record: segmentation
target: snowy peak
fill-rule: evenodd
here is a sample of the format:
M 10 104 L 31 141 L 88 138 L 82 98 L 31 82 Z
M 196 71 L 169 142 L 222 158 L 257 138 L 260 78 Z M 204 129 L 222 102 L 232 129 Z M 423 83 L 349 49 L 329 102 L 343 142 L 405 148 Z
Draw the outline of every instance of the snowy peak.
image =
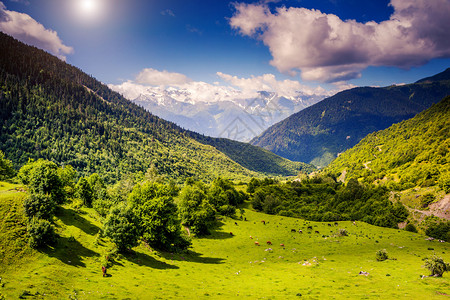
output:
M 295 97 L 282 97 L 275 92 L 259 91 L 252 97 L 245 98 L 234 90 L 212 92 L 212 99 L 198 98 L 195 93 L 186 89 L 152 87 L 147 89 L 131 100 L 157 116 L 176 123 L 182 127 L 196 132 L 214 137 L 222 137 L 242 141 L 249 141 L 272 125 L 297 112 L 319 101 L 324 97 L 310 96 L 300 94 Z

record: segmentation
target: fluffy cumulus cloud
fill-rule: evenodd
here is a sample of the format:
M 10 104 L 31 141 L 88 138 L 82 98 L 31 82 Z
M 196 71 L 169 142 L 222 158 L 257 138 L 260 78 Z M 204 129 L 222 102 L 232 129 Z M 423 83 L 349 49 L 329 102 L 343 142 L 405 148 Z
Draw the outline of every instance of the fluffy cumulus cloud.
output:
M 284 80 L 280 81 L 276 79 L 275 75 L 271 74 L 265 74 L 261 76 L 253 76 L 249 78 L 242 78 L 219 72 L 217 74 L 221 79 L 238 88 L 245 94 L 250 95 L 260 91 L 264 91 L 275 92 L 279 95 L 289 98 L 297 96 L 299 93 L 309 95 L 325 94 L 327 92 L 322 87 L 313 88 L 303 85 L 300 82 L 292 80 Z
M 450 0 L 390 0 L 394 11 L 389 20 L 378 23 L 373 21 L 365 23 L 360 23 L 354 20 L 343 20 L 332 14 L 326 14 L 314 9 L 280 7 L 272 12 L 265 3 L 251 4 L 239 3 L 234 5 L 236 10 L 229 24 L 243 35 L 259 39 L 268 46 L 273 57 L 271 64 L 282 72 L 294 74 L 296 70 L 300 70 L 303 79 L 330 82 L 346 81 L 360 76 L 360 72 L 368 66 L 392 66 L 406 68 L 422 65 L 431 59 L 441 57 L 450 57 L 450 31 L 448 30 L 450 10 Z
M 180 73 L 169 72 L 165 70 L 161 71 L 150 68 L 143 69 L 137 76 L 136 80 L 138 83 L 158 86 L 173 85 L 178 85 L 186 83 L 192 81 L 187 77 Z
M 7 10 L 4 4 L 0 1 L 0 31 L 10 35 L 23 42 L 45 50 L 55 55 L 64 60 L 66 59 L 65 55 L 69 54 L 73 52 L 73 48 L 65 45 L 61 40 L 56 32 L 50 29 L 47 29 L 41 24 L 26 14 Z

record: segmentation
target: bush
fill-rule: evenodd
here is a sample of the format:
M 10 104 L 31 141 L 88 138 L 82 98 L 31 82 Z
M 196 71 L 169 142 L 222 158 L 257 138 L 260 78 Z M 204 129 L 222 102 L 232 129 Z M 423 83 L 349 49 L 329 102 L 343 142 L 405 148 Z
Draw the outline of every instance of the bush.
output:
M 425 263 L 425 267 L 431 272 L 431 276 L 442 277 L 443 273 L 447 271 L 450 271 L 450 264 L 445 262 L 442 258 L 435 255 L 432 256 L 432 257 L 424 259 Z
M 52 162 L 41 159 L 37 161 L 31 161 L 29 162 L 21 168 L 17 176 L 22 184 L 27 185 L 31 193 L 39 194 L 37 193 L 50 194 L 54 201 L 59 204 L 64 202 L 66 197 L 63 183 L 58 173 L 58 168 L 56 164 Z
M 194 234 L 199 235 L 204 235 L 209 234 L 209 229 L 213 224 L 215 220 L 215 212 L 214 208 L 210 203 L 206 193 L 206 187 L 200 183 L 196 183 L 192 181 L 191 185 L 187 185 L 181 190 L 178 204 L 179 214 L 184 225 L 189 226 Z
M 56 208 L 56 204 L 53 199 L 49 194 L 36 193 L 32 193 L 32 194 L 25 198 L 23 202 L 23 205 L 26 216 L 30 219 L 35 217 L 39 219 L 43 219 L 50 220 L 54 214 Z
M 389 258 L 386 250 L 384 249 L 380 250 L 379 249 L 376 253 L 376 260 L 379 261 L 383 261 L 388 259 Z
M 122 205 L 112 208 L 109 214 L 106 219 L 104 226 L 104 232 L 105 236 L 109 237 L 116 245 L 119 252 L 122 252 L 128 249 L 138 245 L 138 241 L 139 235 L 137 227 L 137 218 L 132 210 L 126 207 L 123 203 Z
M 221 215 L 230 217 L 234 217 L 236 214 L 236 208 L 234 206 L 230 205 L 223 205 L 217 208 L 217 212 Z
M 439 177 L 438 182 L 439 186 L 443 189 L 445 193 L 449 193 L 450 191 L 450 172 L 445 172 Z
M 446 241 L 450 241 L 450 222 L 442 222 L 438 223 L 431 223 L 425 231 L 426 235 L 434 238 Z
M 81 177 L 75 187 L 76 194 L 79 199 L 82 200 L 83 204 L 87 207 L 91 207 L 92 205 L 93 197 L 94 199 L 93 191 L 88 181 L 85 177 Z
M 41 219 L 33 218 L 28 224 L 28 228 L 29 242 L 30 246 L 34 248 L 38 248 L 47 245 L 53 245 L 56 241 L 56 235 L 53 227 L 49 221 Z
M 174 251 L 185 250 L 190 246 L 190 242 L 182 236 L 181 227 L 181 222 L 178 216 L 177 207 L 171 195 L 172 191 L 165 185 L 157 183 L 145 183 L 136 185 L 128 198 L 128 203 L 130 203 L 139 221 L 139 231 L 145 241 L 151 246 L 157 249 L 167 251 Z
M 405 230 L 411 232 L 416 233 L 418 232 L 416 228 L 412 223 L 408 223 L 405 227 Z
M 1 150 L 0 152 L 0 180 L 2 180 L 13 177 L 15 173 L 15 171 L 13 168 L 12 162 L 10 160 L 6 159 L 3 152 Z
M 428 193 L 424 195 L 423 195 L 421 199 L 421 204 L 422 208 L 425 208 L 429 206 L 435 199 L 434 195 L 432 193 Z

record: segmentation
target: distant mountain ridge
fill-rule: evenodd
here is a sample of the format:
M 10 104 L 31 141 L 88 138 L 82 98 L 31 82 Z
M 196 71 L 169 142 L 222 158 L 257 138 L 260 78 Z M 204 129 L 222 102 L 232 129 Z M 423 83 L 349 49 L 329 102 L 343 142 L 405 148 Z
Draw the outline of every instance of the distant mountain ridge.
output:
M 426 78 L 415 83 L 411 84 L 379 88 L 371 87 L 359 87 L 341 92 L 309 107 L 272 126 L 260 135 L 251 141 L 251 143 L 269 150 L 276 154 L 294 161 L 301 161 L 324 167 L 341 153 L 354 146 L 369 133 L 387 128 L 393 124 L 410 118 L 429 107 L 441 99 L 450 94 L 450 72 L 448 68 L 447 70 L 432 77 Z
M 299 92 L 296 97 L 283 97 L 274 92 L 259 91 L 256 97 L 244 98 L 228 96 L 231 99 L 220 101 L 198 101 L 187 90 L 172 88 L 162 89 L 149 87 L 146 92 L 133 99 L 128 99 L 144 108 L 153 114 L 175 123 L 183 128 L 213 137 L 226 138 L 247 142 L 261 133 L 270 126 L 299 111 L 323 99 L 323 96 L 303 94 Z M 229 130 L 233 127 L 237 127 L 237 133 Z M 114 90 L 121 91 L 113 85 L 108 85 Z
M 212 146 L 191 138 L 189 132 L 172 123 L 155 116 L 111 90 L 105 85 L 80 70 L 41 50 L 24 44 L 0 32 L 0 124 L 0 148 L 16 167 L 23 165 L 30 159 L 44 158 L 62 165 L 71 164 L 82 176 L 96 172 L 111 184 L 129 174 L 144 174 L 148 168 L 154 166 L 159 173 L 179 181 L 191 176 L 206 180 L 210 180 L 220 176 L 237 179 L 252 176 L 260 176 L 264 173 L 276 175 L 271 169 L 282 170 L 281 174 L 295 175 L 303 169 L 299 164 L 293 163 L 257 147 L 251 146 L 245 155 L 258 157 L 261 150 L 267 160 L 255 166 L 244 156 L 239 158 L 241 165 Z
M 433 76 L 432 76 L 418 80 L 416 83 L 430 82 L 441 81 L 450 80 L 450 68 L 447 68 L 446 70 Z

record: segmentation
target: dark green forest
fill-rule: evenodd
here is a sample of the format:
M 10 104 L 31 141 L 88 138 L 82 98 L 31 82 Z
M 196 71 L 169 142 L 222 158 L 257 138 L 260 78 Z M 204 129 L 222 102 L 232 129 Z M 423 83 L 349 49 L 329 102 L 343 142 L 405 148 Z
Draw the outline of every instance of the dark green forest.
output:
M 252 140 L 252 144 L 262 147 L 290 160 L 301 161 L 323 167 L 330 163 L 338 154 L 354 146 L 367 135 L 375 131 L 381 130 L 401 121 L 411 118 L 418 113 L 428 108 L 450 94 L 450 69 L 435 76 L 410 84 L 380 88 L 370 87 L 360 87 L 344 91 L 337 94 L 299 112 L 276 124 L 271 127 L 258 137 Z
M 360 220 L 377 226 L 397 228 L 397 224 L 407 219 L 408 213 L 407 209 L 399 202 L 392 203 L 389 199 L 389 192 L 385 188 L 360 184 L 357 180 L 351 180 L 345 185 L 330 177 L 321 176 L 315 178 L 284 183 L 278 183 L 265 180 L 252 179 L 249 192 L 252 192 L 250 199 L 254 209 L 269 214 L 275 214 L 285 216 L 303 218 L 308 220 L 325 222 L 351 220 Z
M 64 165 L 72 165 L 83 176 L 97 172 L 108 183 L 116 182 L 125 175 L 139 172 L 144 173 L 153 166 L 159 173 L 182 182 L 186 178 L 194 176 L 200 179 L 211 180 L 220 175 L 232 178 L 240 178 L 259 175 L 253 171 L 292 175 L 304 168 L 304 164 L 296 164 L 281 158 L 266 167 L 267 161 L 248 161 L 247 157 L 257 156 L 262 151 L 255 146 L 241 155 L 236 151 L 232 159 L 209 145 L 205 145 L 191 138 L 191 134 L 171 123 L 157 117 L 112 91 L 105 85 L 80 70 L 37 48 L 24 45 L 11 37 L 0 32 L 0 149 L 13 163 L 16 169 L 31 159 L 43 158 Z
M 191 132 L 190 131 L 190 136 L 201 143 L 210 145 L 214 147 L 242 166 L 250 170 L 270 175 L 296 176 L 299 172 L 308 173 L 312 172 L 317 169 L 315 166 L 297 161 L 290 161 L 267 150 L 250 144 L 223 138 L 214 138 Z

